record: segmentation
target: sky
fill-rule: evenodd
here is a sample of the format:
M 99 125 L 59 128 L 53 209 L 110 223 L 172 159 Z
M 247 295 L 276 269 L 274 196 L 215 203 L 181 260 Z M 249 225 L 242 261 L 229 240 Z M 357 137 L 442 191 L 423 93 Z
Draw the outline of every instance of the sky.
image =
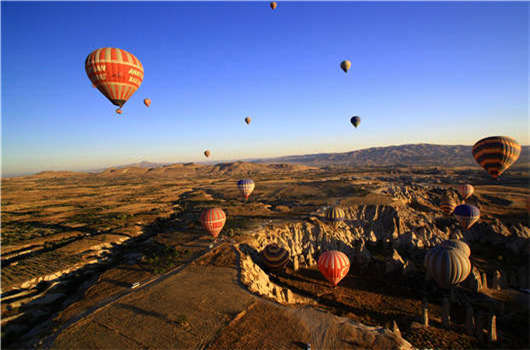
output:
M 264 2 L 1 2 L 1 78 L 2 176 L 50 170 L 88 170 L 142 161 L 165 162 L 206 161 L 202 151 L 209 149 L 213 161 L 348 151 L 378 146 L 420 143 L 471 145 L 483 137 L 501 135 L 514 137 L 521 144 L 528 145 L 528 30 L 529 2 L 280 2 L 274 11 Z M 95 48 L 116 47 L 134 54 L 143 64 L 145 75 L 141 86 L 124 106 L 121 117 L 114 113 L 116 108 L 90 83 L 84 68 L 84 60 Z M 338 66 L 346 58 L 353 63 L 347 75 Z M 357 130 L 348 121 L 356 114 L 363 120 Z M 148 109 L 142 102 L 147 96 L 153 101 Z M 246 116 L 253 118 L 250 126 L 243 123 Z

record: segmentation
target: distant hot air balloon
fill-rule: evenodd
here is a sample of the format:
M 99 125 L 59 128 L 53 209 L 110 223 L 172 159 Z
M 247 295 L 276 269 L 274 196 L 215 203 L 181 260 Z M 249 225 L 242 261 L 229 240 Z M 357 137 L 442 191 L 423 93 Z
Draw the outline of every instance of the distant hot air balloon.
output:
M 121 115 L 122 114 L 122 110 L 118 108 L 117 110 L 116 108 L 116 113 Z
M 340 66 L 342 70 L 346 73 L 348 72 L 348 71 L 351 67 L 351 62 L 349 60 L 345 60 L 341 62 Z
M 207 157 L 211 156 L 210 155 L 210 151 L 209 150 L 205 150 L 207 151 L 204 151 L 204 155 Z
M 457 239 L 452 239 L 444 241 L 440 245 L 445 248 L 450 248 L 459 249 L 468 257 L 470 256 L 471 252 L 469 245 L 462 241 Z
M 249 123 L 250 125 L 251 119 L 250 117 L 246 117 L 245 120 L 245 121 L 248 125 Z
M 144 72 L 141 62 L 132 54 L 124 50 L 116 48 L 107 48 L 98 49 L 89 54 L 85 61 L 85 69 L 89 78 L 102 94 L 110 100 L 110 102 L 117 106 L 122 107 L 140 86 L 143 80 Z
M 329 208 L 326 213 L 326 219 L 336 227 L 338 226 L 340 222 L 344 221 L 345 217 L 345 214 L 343 210 L 339 207 L 334 206 Z
M 447 289 L 465 280 L 471 271 L 471 263 L 467 255 L 459 249 L 446 248 L 441 246 L 437 246 L 427 251 L 424 262 L 427 273 L 435 280 L 439 287 Z
M 270 5 L 271 9 L 273 10 L 277 7 L 277 3 L 275 2 L 271 2 Z
M 361 119 L 361 118 L 357 116 L 353 116 L 350 121 L 353 125 L 353 126 L 357 128 L 360 123 Z
M 330 282 L 335 286 L 347 275 L 350 266 L 350 262 L 347 256 L 343 253 L 339 251 L 334 250 L 330 251 L 327 251 L 320 255 L 318 262 L 318 267 L 323 276 Z
M 517 141 L 512 138 L 504 136 L 495 136 L 493 137 L 489 137 L 479 140 L 473 147 L 472 152 L 473 156 L 479 165 L 483 167 L 495 180 L 518 159 L 521 151 L 521 145 L 517 143 Z
M 255 182 L 251 179 L 243 179 L 238 181 L 237 185 L 243 197 L 244 197 L 246 201 L 250 195 L 253 191 L 255 187 Z
M 469 184 L 464 184 L 466 185 L 459 185 L 458 187 L 458 191 L 464 200 L 465 200 L 470 197 L 473 193 L 474 192 L 474 188 L 473 186 Z
M 201 213 L 200 220 L 202 225 L 205 229 L 207 231 L 216 239 L 223 228 L 226 221 L 226 216 L 224 212 L 221 208 L 209 208 L 211 209 L 206 209 Z
M 151 102 L 152 101 L 148 98 L 145 98 L 144 100 L 144 104 L 148 107 L 150 106 Z
M 289 261 L 289 252 L 285 249 L 280 247 L 275 244 L 270 244 L 265 247 L 261 254 L 265 265 L 269 270 L 278 271 L 283 270 L 286 265 Z
M 456 207 L 453 213 L 457 218 L 461 225 L 464 229 L 468 229 L 473 226 L 473 225 L 480 217 L 480 211 L 476 206 L 465 204 L 463 204 Z
M 447 195 L 444 195 L 441 200 L 440 205 L 441 210 L 448 215 L 452 214 L 456 206 L 456 204 L 454 200 Z

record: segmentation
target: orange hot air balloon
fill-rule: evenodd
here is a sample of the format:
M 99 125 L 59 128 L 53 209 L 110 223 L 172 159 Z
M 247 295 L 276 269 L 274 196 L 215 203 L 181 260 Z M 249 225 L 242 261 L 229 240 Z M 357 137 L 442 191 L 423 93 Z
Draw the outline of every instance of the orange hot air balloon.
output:
M 151 102 L 152 101 L 148 98 L 145 98 L 144 100 L 144 104 L 148 107 L 150 106 Z
M 479 165 L 485 169 L 495 180 L 514 163 L 516 162 L 520 155 L 521 151 L 521 145 L 513 138 L 505 136 L 492 136 L 480 140 L 473 146 L 472 151 L 473 156 Z
M 324 252 L 319 258 L 318 263 L 318 267 L 323 276 L 330 282 L 335 286 L 345 277 L 349 270 L 350 262 L 347 256 L 343 253 L 339 251 L 333 250 Z
M 470 197 L 473 193 L 474 192 L 474 188 L 473 186 L 469 184 L 464 184 L 466 185 L 459 185 L 457 189 L 458 189 L 458 191 L 464 200 L 465 200 Z
M 116 108 L 116 113 L 121 115 L 122 114 L 122 110 L 118 108 L 117 110 Z
M 277 3 L 275 2 L 271 2 L 270 5 L 271 9 L 273 10 L 277 7 Z
M 219 234 L 225 225 L 226 219 L 226 215 L 221 208 L 211 208 L 209 209 L 205 209 L 201 214 L 200 220 L 203 227 L 216 239 Z
M 117 106 L 122 107 L 140 86 L 143 80 L 144 72 L 141 62 L 132 54 L 124 50 L 116 48 L 101 48 L 94 51 L 88 55 L 85 61 L 85 70 L 89 78 L 102 94 L 110 100 L 110 102 Z
M 248 125 L 249 123 L 250 125 L 251 119 L 250 117 L 246 117 L 245 120 L 245 121 Z
M 209 150 L 205 150 L 207 151 L 204 151 L 204 155 L 207 157 L 211 156 L 210 155 L 210 151 Z

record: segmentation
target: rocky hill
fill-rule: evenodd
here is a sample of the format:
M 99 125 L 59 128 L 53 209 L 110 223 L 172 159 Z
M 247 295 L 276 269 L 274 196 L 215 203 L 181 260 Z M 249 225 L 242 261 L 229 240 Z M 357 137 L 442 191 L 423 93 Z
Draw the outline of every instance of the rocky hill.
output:
M 422 143 L 383 147 L 376 147 L 344 153 L 328 153 L 304 155 L 291 156 L 267 159 L 256 161 L 260 163 L 265 162 L 271 162 L 294 163 L 320 167 L 327 166 L 360 166 L 364 167 L 377 166 L 478 166 L 472 155 L 472 146 L 458 145 L 439 145 Z M 523 146 L 521 154 L 515 165 L 527 163 L 530 161 L 529 146 Z

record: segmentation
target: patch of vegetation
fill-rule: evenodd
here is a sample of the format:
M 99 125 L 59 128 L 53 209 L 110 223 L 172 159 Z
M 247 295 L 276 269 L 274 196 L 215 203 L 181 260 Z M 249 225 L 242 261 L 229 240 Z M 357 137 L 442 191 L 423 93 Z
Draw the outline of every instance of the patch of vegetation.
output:
M 2 223 L 1 243 L 5 245 L 9 245 L 36 238 L 45 237 L 66 231 L 65 229 L 59 226 L 45 224 L 38 222 L 19 222 L 16 221 L 12 222 Z
M 188 256 L 189 250 L 185 249 L 182 251 L 178 251 L 173 247 L 158 243 L 142 258 L 142 264 L 146 265 L 146 268 L 156 274 L 164 273 L 181 263 L 182 259 Z

